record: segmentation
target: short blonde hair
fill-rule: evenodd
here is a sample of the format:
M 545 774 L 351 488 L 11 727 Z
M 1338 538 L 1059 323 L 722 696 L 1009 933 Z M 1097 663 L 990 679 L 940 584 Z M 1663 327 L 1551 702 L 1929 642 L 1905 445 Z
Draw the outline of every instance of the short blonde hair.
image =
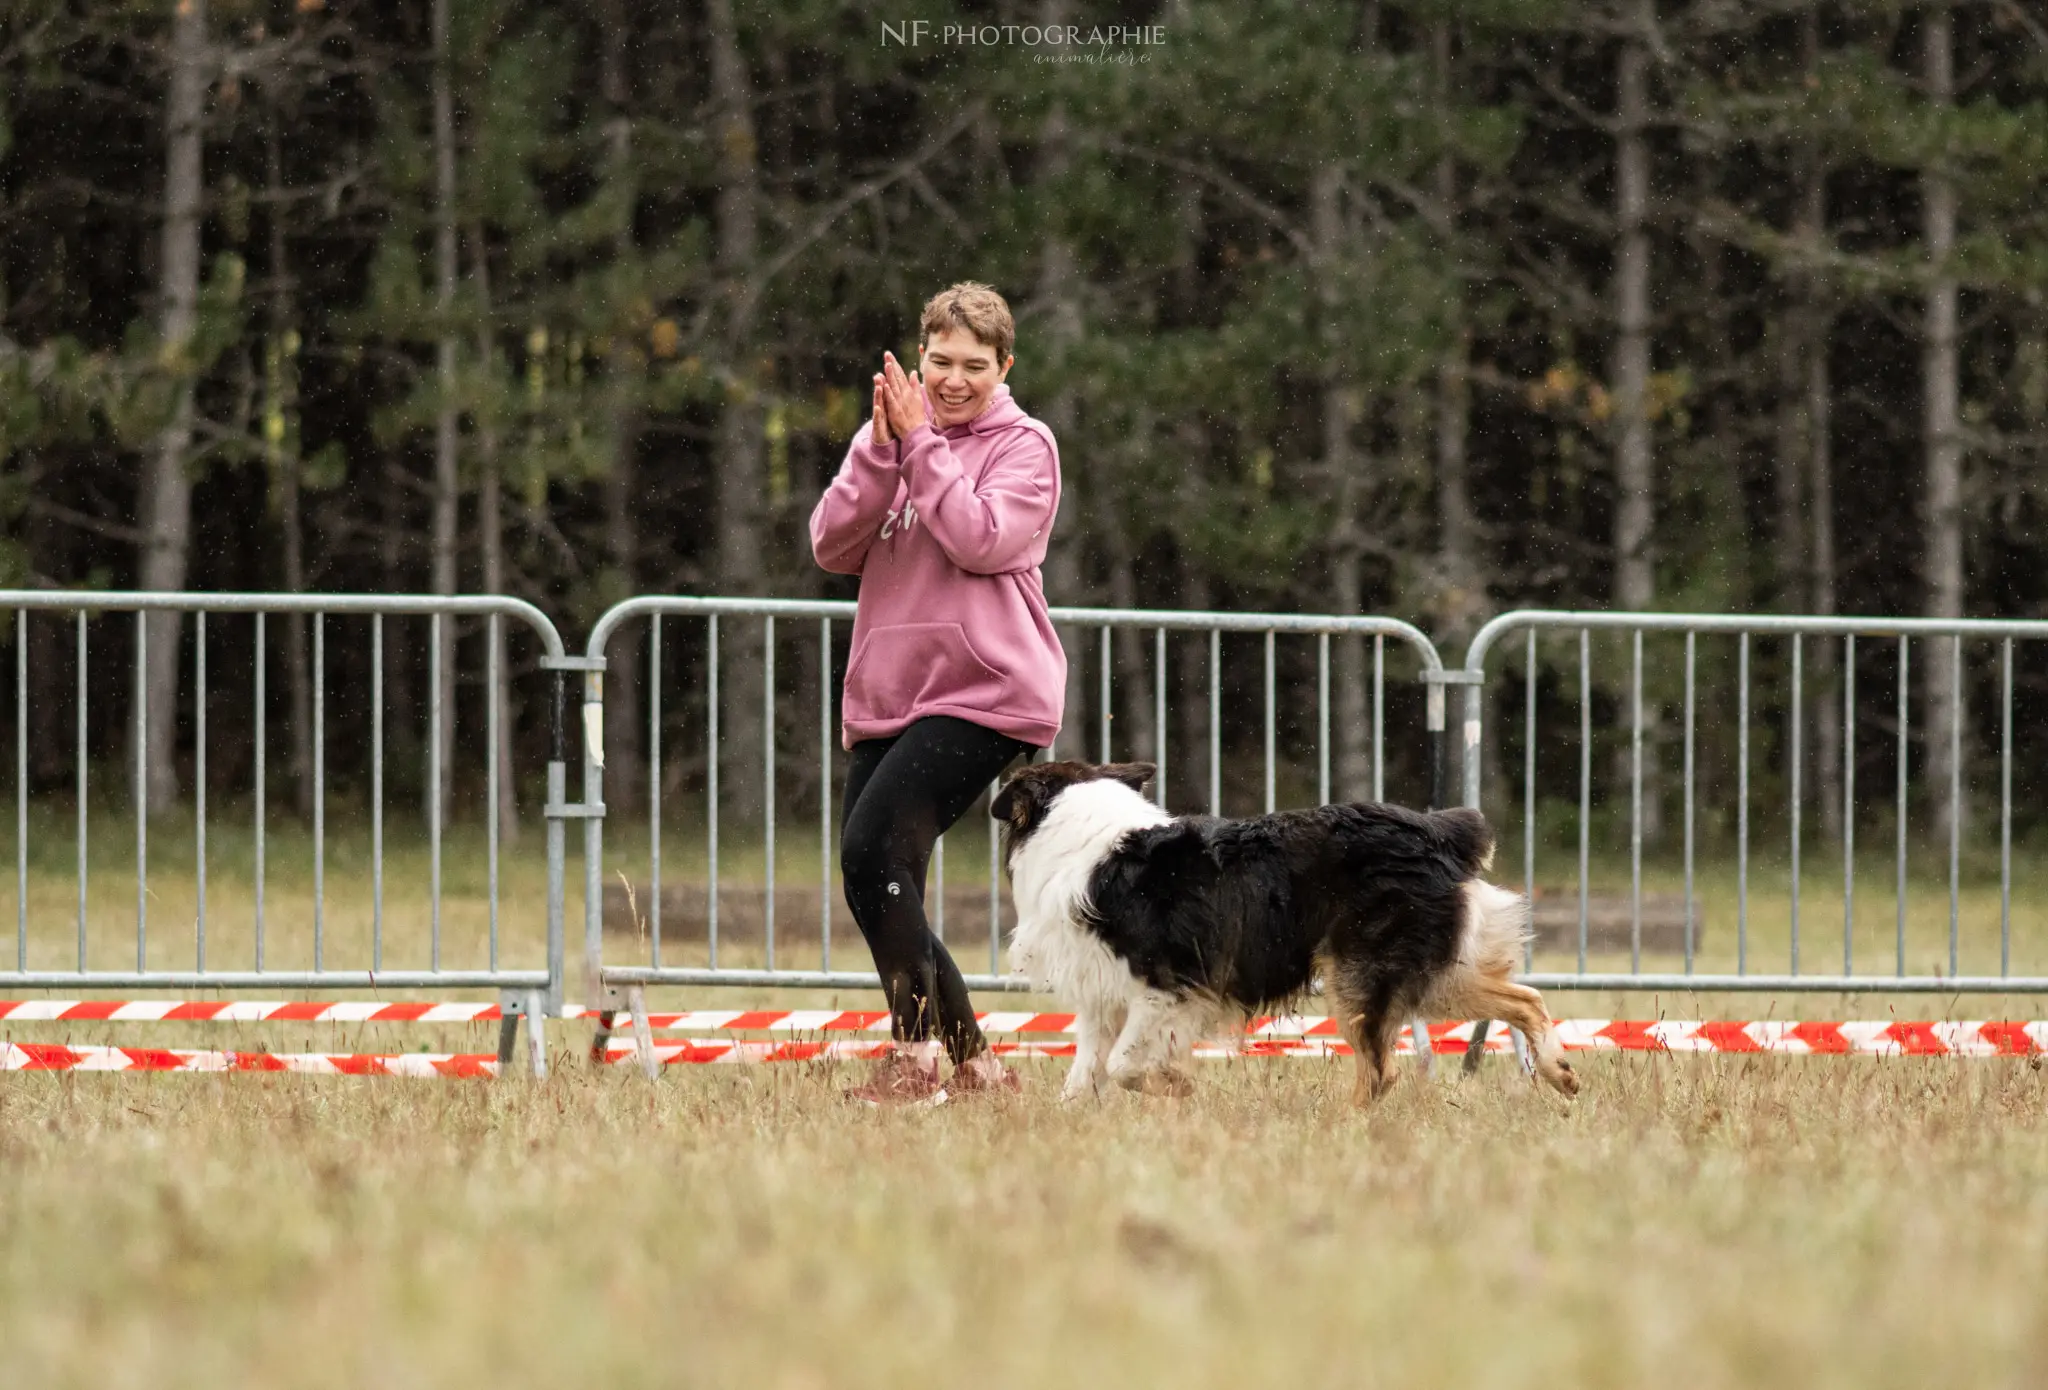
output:
M 934 335 L 956 328 L 964 330 L 995 351 L 998 366 L 1011 357 L 1015 339 L 1014 319 L 1005 298 L 991 286 L 978 282 L 958 282 L 933 296 L 924 307 L 921 320 L 920 346 L 926 345 Z

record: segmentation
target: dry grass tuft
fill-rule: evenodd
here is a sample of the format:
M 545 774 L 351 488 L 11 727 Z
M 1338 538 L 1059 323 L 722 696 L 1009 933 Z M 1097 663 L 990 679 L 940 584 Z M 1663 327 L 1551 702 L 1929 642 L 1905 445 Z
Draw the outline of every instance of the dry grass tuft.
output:
M 0 1092 L 0 1336 L 12 1384 L 45 1386 L 440 1386 L 509 1375 L 555 1383 L 809 1387 L 957 1383 L 1035 1387 L 1092 1373 L 1102 1385 L 1419 1385 L 1539 1380 L 1580 1386 L 2039 1383 L 2047 1377 L 2048 1075 L 2017 1061 L 1639 1057 L 1586 1059 L 1587 1094 L 1573 1107 L 1522 1084 L 1500 1063 L 1474 1082 L 1403 1083 L 1369 1119 L 1344 1106 L 1344 1077 L 1303 1062 L 1208 1064 L 1186 1102 L 1117 1095 L 1096 1106 L 1057 1106 L 1053 1067 L 1034 1071 L 1026 1098 L 879 1113 L 841 1102 L 847 1071 L 792 1067 L 593 1076 L 567 1058 L 549 1083 L 450 1084 L 279 1077 L 9 1076 Z

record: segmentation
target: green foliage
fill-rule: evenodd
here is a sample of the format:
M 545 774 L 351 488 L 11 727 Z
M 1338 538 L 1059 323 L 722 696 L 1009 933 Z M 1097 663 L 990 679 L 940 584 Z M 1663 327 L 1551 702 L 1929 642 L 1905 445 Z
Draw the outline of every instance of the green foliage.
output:
M 166 354 L 148 268 L 101 263 L 152 241 L 159 212 L 122 183 L 161 164 L 162 6 L 20 2 L 0 28 L 0 231 L 10 249 L 0 312 L 0 452 L 93 442 L 124 470 L 190 387 L 203 415 L 201 462 L 295 464 L 298 484 L 348 520 L 372 482 L 416 467 L 443 412 L 458 416 L 465 489 L 488 456 L 529 518 L 529 587 L 595 584 L 599 484 L 623 455 L 648 460 L 648 575 L 719 587 L 708 504 L 737 487 L 770 519 L 774 587 L 812 587 L 796 522 L 865 412 L 864 379 L 881 347 L 914 348 L 916 306 L 937 286 L 971 275 L 1004 288 L 1019 315 L 1017 394 L 1028 409 L 1072 411 L 1062 452 L 1088 503 L 1072 520 L 1084 598 L 1099 595 L 1111 551 L 1196 571 L 1278 607 L 1330 606 L 1330 561 L 1352 521 L 1372 532 L 1371 604 L 1425 603 L 1440 526 L 1434 410 L 1455 355 L 1473 372 L 1470 454 L 1486 584 L 1497 594 L 1606 597 L 1612 503 L 1612 61 L 1627 7 L 1548 0 L 1421 0 L 1381 6 L 1204 0 L 1124 17 L 1163 25 L 1166 40 L 1129 65 L 1057 63 L 1021 45 L 895 44 L 883 26 L 987 23 L 981 8 L 928 0 L 881 8 L 814 1 L 737 10 L 753 128 L 755 253 L 744 267 L 720 264 L 721 162 L 703 13 L 641 6 L 566 8 L 547 0 L 451 0 L 458 282 L 444 304 L 434 254 L 439 219 L 427 14 L 215 2 L 210 33 L 234 72 L 209 94 L 205 290 L 193 339 Z M 1797 278 L 1839 316 L 1855 305 L 1898 322 L 1930 272 L 1918 224 L 1918 180 L 1938 169 L 1963 191 L 1953 273 L 1964 282 L 1972 448 L 2000 461 L 2000 504 L 2022 516 L 2048 415 L 2048 227 L 2039 211 L 2048 151 L 2047 49 L 2002 6 L 1957 9 L 1964 92 L 1950 109 L 1929 104 L 1916 77 L 1919 12 L 1885 4 L 1745 4 L 1660 6 L 1652 62 L 1654 371 L 1658 591 L 1676 604 L 1738 607 L 1784 558 L 1766 550 L 1777 319 Z M 83 99 L 100 115 L 112 83 L 128 82 L 135 111 L 92 128 L 113 146 L 60 174 L 35 147 Z M 1832 170 L 1825 236 L 1804 240 L 1785 200 L 1802 158 Z M 705 475 L 721 414 L 750 411 L 762 447 L 738 479 Z M 1887 418 L 1842 445 L 1882 444 L 1886 468 L 1909 458 L 1914 422 Z M 625 106 L 613 111 L 601 71 L 608 23 L 624 23 Z M 1918 396 L 1910 342 L 1886 372 L 1877 417 Z M 283 222 L 292 285 L 273 286 L 264 245 L 274 217 Z M 265 131 L 284 130 L 283 203 L 266 190 Z M 1798 35 L 1810 12 L 1825 20 L 1811 72 Z M 1904 521 L 1881 544 L 1888 565 L 1914 548 Z

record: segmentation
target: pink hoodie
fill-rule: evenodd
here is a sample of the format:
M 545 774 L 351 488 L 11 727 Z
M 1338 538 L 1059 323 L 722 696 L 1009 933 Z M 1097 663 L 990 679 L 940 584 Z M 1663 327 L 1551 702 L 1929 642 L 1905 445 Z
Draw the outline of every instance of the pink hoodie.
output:
M 1067 660 L 1047 614 L 1040 573 L 1059 499 L 1058 450 L 1050 429 L 1025 414 L 1002 385 L 986 409 L 971 422 L 942 431 L 920 425 L 906 440 L 873 444 L 871 423 L 863 425 L 809 522 L 816 561 L 827 571 L 862 576 L 843 701 L 842 746 L 895 734 L 927 715 L 951 715 L 1041 747 L 1050 745 L 1061 724 Z

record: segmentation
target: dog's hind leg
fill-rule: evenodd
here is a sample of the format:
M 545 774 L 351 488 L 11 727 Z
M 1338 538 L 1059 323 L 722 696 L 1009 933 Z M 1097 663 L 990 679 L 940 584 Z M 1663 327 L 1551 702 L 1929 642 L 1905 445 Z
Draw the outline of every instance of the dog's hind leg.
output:
M 1534 989 L 1510 980 L 1496 982 L 1496 996 L 1501 1002 L 1495 1015 L 1511 1023 L 1523 1033 L 1534 1056 L 1536 1073 L 1540 1078 L 1565 1095 L 1574 1097 L 1579 1091 L 1579 1082 L 1571 1065 L 1563 1059 L 1561 1048 L 1540 994 Z
M 1534 1057 L 1536 1074 L 1540 1079 L 1567 1096 L 1577 1095 L 1580 1086 L 1572 1066 L 1565 1059 L 1539 992 L 1502 975 L 1485 974 L 1465 969 L 1432 994 L 1426 1006 L 1437 1017 L 1499 1019 L 1519 1030 L 1527 1040 Z
M 1347 986 L 1340 978 L 1332 991 L 1340 1029 L 1356 1060 L 1352 1104 L 1362 1109 L 1372 1106 L 1400 1078 L 1393 1054 L 1400 1023 L 1385 990 Z

